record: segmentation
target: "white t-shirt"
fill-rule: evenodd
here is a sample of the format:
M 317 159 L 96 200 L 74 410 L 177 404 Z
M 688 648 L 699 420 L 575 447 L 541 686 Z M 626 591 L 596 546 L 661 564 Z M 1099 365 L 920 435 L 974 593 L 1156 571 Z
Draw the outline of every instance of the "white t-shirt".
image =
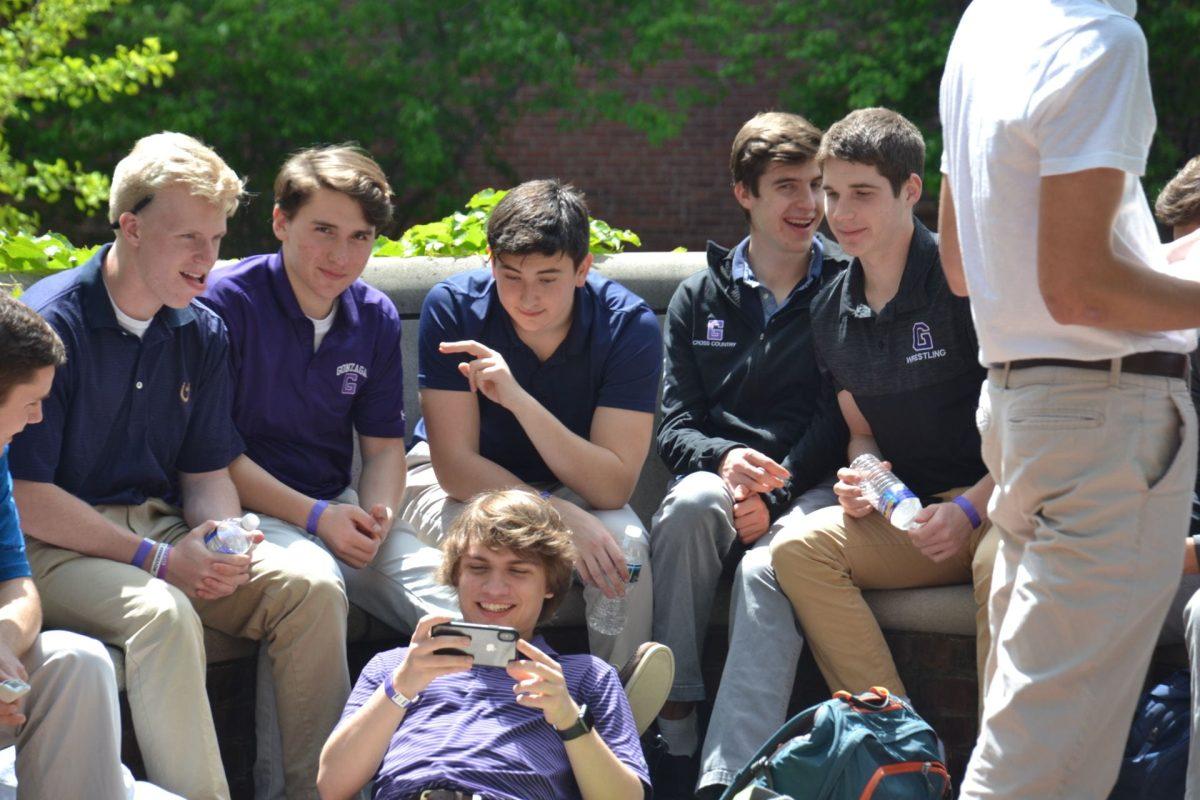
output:
M 957 216 L 960 245 L 984 364 L 1039 357 L 1097 360 L 1153 350 L 1189 352 L 1197 346 L 1194 332 L 1129 332 L 1055 323 L 1040 294 L 1037 277 L 1038 200 L 1041 177 L 1105 167 L 1126 171 L 1124 196 L 1114 225 L 1114 252 L 1165 272 L 1166 267 L 1153 218 L 1140 182 L 1156 122 L 1148 73 L 1146 40 L 1139 26 L 1128 16 L 1099 0 L 975 0 L 965 12 L 948 54 L 940 98 L 945 150 L 941 170 L 949 176 Z
M 338 308 L 338 304 L 335 302 L 329 314 L 322 319 L 307 317 L 312 322 L 314 329 L 314 353 L 319 349 L 325 336 L 332 327 L 336 317 Z
M 117 305 L 110 292 L 108 295 L 118 324 L 123 330 L 141 339 L 152 323 L 152 319 L 148 320 L 139 320 L 124 313 Z

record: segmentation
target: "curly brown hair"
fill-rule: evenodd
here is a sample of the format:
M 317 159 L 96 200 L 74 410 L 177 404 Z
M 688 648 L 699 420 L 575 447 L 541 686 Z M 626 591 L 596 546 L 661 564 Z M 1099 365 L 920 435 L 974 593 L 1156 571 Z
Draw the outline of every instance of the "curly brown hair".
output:
M 1158 196 L 1155 206 L 1156 215 L 1164 225 L 1175 227 L 1200 223 L 1200 155 L 1191 159 L 1171 180 Z
M 552 595 L 545 600 L 538 618 L 539 624 L 550 619 L 561 603 L 571 584 L 575 550 L 570 534 L 560 514 L 550 503 L 525 490 L 505 490 L 480 493 L 472 498 L 452 525 L 442 546 L 443 558 L 436 577 L 444 585 L 457 587 L 463 558 L 474 542 L 495 550 L 506 549 L 520 557 L 540 562 L 545 569 L 547 590 Z

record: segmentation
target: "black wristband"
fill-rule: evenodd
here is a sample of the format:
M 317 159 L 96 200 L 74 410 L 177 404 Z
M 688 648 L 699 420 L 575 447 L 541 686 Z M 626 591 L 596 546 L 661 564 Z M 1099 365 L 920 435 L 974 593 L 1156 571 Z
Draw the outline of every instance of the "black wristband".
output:
M 555 728 L 557 734 L 563 742 L 568 742 L 579 737 L 587 734 L 593 729 L 594 721 L 592 713 L 586 704 L 580 706 L 580 713 L 574 724 L 570 727 L 562 730 Z

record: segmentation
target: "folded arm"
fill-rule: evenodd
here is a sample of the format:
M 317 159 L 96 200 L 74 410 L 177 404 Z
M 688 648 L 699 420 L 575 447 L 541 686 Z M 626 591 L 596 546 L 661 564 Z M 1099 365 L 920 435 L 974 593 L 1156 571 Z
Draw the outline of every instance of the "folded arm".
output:
M 1119 330 L 1162 331 L 1200 327 L 1200 282 L 1179 279 L 1151 270 L 1148 266 L 1117 254 L 1113 248 L 1113 224 L 1123 197 L 1126 173 L 1113 168 L 1100 168 L 1041 178 L 1038 231 L 1038 283 L 1045 305 L 1056 322 Z

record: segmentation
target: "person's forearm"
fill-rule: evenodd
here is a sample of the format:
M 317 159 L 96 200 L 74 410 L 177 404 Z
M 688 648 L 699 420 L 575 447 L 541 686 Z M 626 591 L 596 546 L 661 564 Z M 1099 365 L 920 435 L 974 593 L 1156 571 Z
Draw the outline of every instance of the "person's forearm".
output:
M 943 173 L 938 214 L 938 227 L 940 260 L 949 287 L 954 294 L 961 297 L 969 296 L 958 236 L 956 214 L 948 176 Z
M 988 519 L 987 509 L 991 494 L 995 486 L 994 480 L 989 474 L 985 474 L 976 484 L 965 491 L 963 495 L 976 510 L 982 523 L 986 523 Z
M 883 458 L 874 436 L 861 434 L 852 434 L 850 436 L 847 448 L 847 464 L 851 463 L 859 456 L 867 453 L 875 455 L 882 460 Z
M 180 492 L 183 499 L 183 516 L 188 525 L 193 528 L 208 520 L 220 520 L 240 516 L 242 512 L 237 490 L 226 469 L 202 473 L 180 473 Z
M 1187 545 L 1185 550 L 1183 574 L 1188 575 L 1200 574 L 1200 559 L 1197 558 L 1196 549 L 1197 544 L 1200 543 L 1200 537 L 1193 536 L 1186 539 Z
M 442 453 L 431 445 L 431 460 L 439 485 L 453 499 L 464 502 L 481 492 L 521 487 L 525 485 L 516 475 L 474 451 L 463 450 L 452 454 Z
M 23 657 L 33 643 L 40 631 L 42 622 L 42 614 L 40 600 L 33 582 L 31 578 L 15 578 L 0 584 L 0 640 L 18 658 Z
M 649 444 L 637 464 L 625 464 L 614 452 L 572 432 L 541 404 L 529 396 L 529 400 L 512 410 L 518 421 L 543 460 L 560 482 L 577 493 L 592 506 L 599 509 L 616 509 L 626 504 L 633 493 Z
M 382 762 L 391 739 L 406 712 L 394 705 L 379 688 L 371 697 L 352 717 L 334 731 L 325 744 L 320 755 L 317 787 L 322 800 L 340 800 L 354 796 L 372 778 Z
M 1037 246 L 1038 287 L 1047 309 L 1056 322 L 1108 329 L 1140 331 L 1166 331 L 1200 327 L 1200 282 L 1175 278 L 1152 270 L 1147 264 L 1118 256 L 1113 247 L 1115 221 L 1122 203 L 1128 175 L 1119 169 L 1097 168 L 1067 174 L 1042 177 L 1039 192 Z
M 230 465 L 229 471 L 242 505 L 246 509 L 269 515 L 292 524 L 302 529 L 306 527 L 308 515 L 317 500 L 281 482 L 243 453 Z
M 1090 260 L 1091 268 L 1088 279 L 1068 286 L 1064 281 L 1040 280 L 1041 293 L 1053 318 L 1062 325 L 1072 324 L 1116 330 L 1159 331 L 1178 330 L 1200 327 L 1200 283 L 1176 278 L 1153 271 L 1135 262 L 1117 257 L 1110 252 Z
M 368 454 L 364 449 L 363 464 L 358 484 L 359 504 L 364 510 L 368 511 L 377 504 L 383 505 L 395 512 L 398 510 L 404 493 L 406 478 L 406 457 L 402 442 L 398 446 L 382 448 L 377 452 Z M 389 531 L 384 531 L 385 537 Z
M 644 796 L 640 780 L 630 767 L 620 761 L 595 730 L 564 744 L 566 752 L 583 800 L 627 800 Z
M 54 484 L 32 481 L 14 480 L 14 496 L 21 513 L 22 528 L 27 535 L 47 544 L 91 556 L 129 563 L 136 552 L 141 541 L 140 537 L 108 520 L 91 506 Z

